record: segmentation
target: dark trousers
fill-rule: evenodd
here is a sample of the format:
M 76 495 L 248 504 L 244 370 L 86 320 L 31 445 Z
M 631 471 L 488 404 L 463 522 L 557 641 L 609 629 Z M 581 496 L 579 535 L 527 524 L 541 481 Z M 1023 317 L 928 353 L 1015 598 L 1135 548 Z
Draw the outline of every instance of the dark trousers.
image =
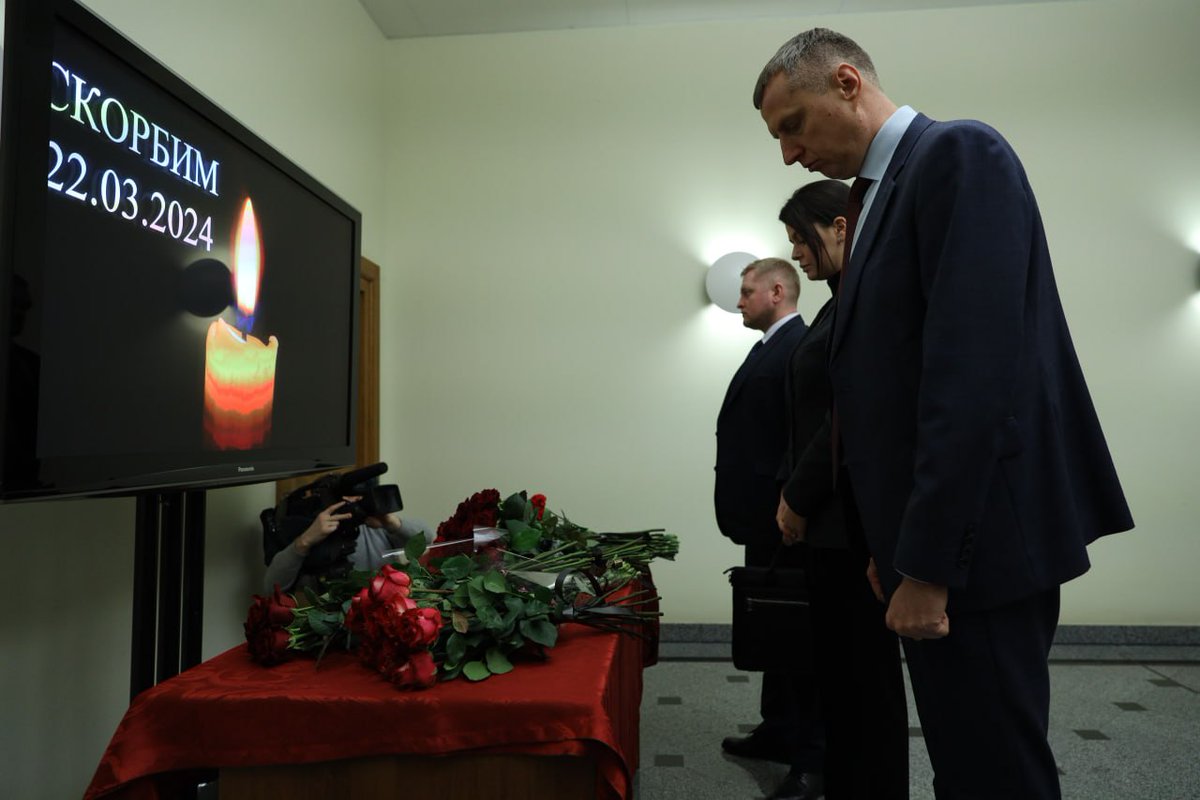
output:
M 762 676 L 760 707 L 762 722 L 754 733 L 784 742 L 793 753 L 791 768 L 805 772 L 821 772 L 824 758 L 824 730 L 812 666 L 795 672 L 764 672 Z M 745 566 L 769 566 L 775 558 L 779 544 L 775 543 L 749 544 L 745 546 Z M 778 554 L 777 566 L 791 568 L 802 567 L 805 559 L 802 547 L 787 547 Z
M 935 796 L 940 800 L 1057 800 L 1061 797 L 1057 767 L 1047 739 L 1050 694 L 1048 656 L 1059 614 L 1059 592 L 1057 588 L 995 609 L 961 612 L 949 609 L 950 634 L 941 640 L 903 641 L 913 691 L 933 769 Z
M 809 548 L 809 579 L 814 658 L 825 727 L 825 788 L 827 800 L 906 800 L 909 796 L 909 737 L 906 696 L 897 637 L 884 625 L 884 606 L 876 599 L 865 577 L 868 556 L 862 550 L 818 548 Z

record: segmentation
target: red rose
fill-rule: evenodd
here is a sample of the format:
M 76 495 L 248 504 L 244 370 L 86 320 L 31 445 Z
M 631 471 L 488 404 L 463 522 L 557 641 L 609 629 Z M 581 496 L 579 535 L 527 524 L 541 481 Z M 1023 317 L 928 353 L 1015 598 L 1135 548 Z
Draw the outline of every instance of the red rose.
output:
M 296 600 L 290 595 L 283 594 L 277 583 L 273 590 L 273 595 L 267 607 L 268 618 L 271 624 L 280 627 L 285 627 L 291 623 L 294 617 L 293 609 L 297 606 Z
M 472 528 L 470 515 L 465 502 L 460 504 L 453 516 L 440 524 L 437 529 L 436 541 L 452 541 L 472 536 Z
M 345 620 L 348 629 L 354 633 L 361 633 L 365 624 L 366 608 L 370 605 L 369 589 L 363 588 L 352 598 L 349 610 L 347 612 Z
M 436 540 L 441 542 L 472 538 L 473 527 L 495 527 L 498 522 L 500 498 L 499 491 L 493 488 L 477 492 L 459 504 L 453 516 L 438 525 Z
M 436 683 L 436 676 L 437 668 L 432 656 L 429 652 L 423 651 L 414 654 L 406 661 L 385 672 L 385 677 L 399 688 L 426 688 Z
M 426 688 L 435 684 L 437 679 L 437 666 L 431 653 L 423 651 L 413 655 L 409 662 L 412 667 L 414 679 L 414 685 L 419 688 Z
M 438 609 L 418 607 L 408 611 L 400 618 L 396 633 L 397 637 L 412 651 L 423 650 L 431 646 L 437 641 L 442 625 L 442 618 Z
M 495 527 L 498 520 L 500 497 L 499 491 L 495 489 L 489 489 L 475 493 L 469 500 L 472 527 Z
M 253 596 L 253 601 L 244 624 L 244 630 L 251 658 L 262 665 L 272 665 L 280 662 L 287 657 L 290 634 L 285 628 L 293 621 L 296 602 L 291 596 L 282 594 L 276 584 L 271 597 Z
M 372 580 L 370 586 L 370 598 L 379 601 L 385 601 L 397 594 L 404 597 L 408 597 L 411 580 L 407 574 L 395 568 L 389 564 L 385 564 Z
M 538 493 L 532 496 L 529 501 L 536 511 L 536 520 L 542 520 L 546 505 L 546 495 Z

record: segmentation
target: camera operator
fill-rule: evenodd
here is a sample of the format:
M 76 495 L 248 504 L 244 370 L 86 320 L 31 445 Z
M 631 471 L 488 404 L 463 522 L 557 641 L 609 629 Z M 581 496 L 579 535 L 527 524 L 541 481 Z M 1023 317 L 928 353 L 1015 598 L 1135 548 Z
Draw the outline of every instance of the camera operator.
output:
M 288 592 L 310 585 L 316 588 L 316 579 L 321 576 L 305 570 L 305 559 L 312 549 L 337 531 L 352 518 L 354 514 L 339 511 L 342 507 L 360 500 L 359 496 L 348 496 L 322 510 L 302 533 L 295 538 L 290 545 L 276 552 L 267 567 L 264 581 L 265 589 L 269 594 L 277 583 L 282 591 Z M 403 547 L 408 540 L 418 535 L 424 535 L 428 544 L 432 543 L 437 533 L 423 521 L 414 519 L 402 520 L 397 511 L 383 515 L 367 517 L 358 527 L 353 551 L 349 555 L 350 567 L 355 570 L 376 571 L 384 564 L 383 553 Z

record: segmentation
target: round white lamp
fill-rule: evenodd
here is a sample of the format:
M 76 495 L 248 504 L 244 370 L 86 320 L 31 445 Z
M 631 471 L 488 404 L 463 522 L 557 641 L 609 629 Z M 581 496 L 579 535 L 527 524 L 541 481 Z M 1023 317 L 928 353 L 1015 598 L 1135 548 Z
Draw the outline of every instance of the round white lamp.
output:
M 706 291 L 711 302 L 723 310 L 732 313 L 738 312 L 737 304 L 739 300 L 742 279 L 741 274 L 745 267 L 758 259 L 753 254 L 742 252 L 731 252 L 720 257 L 708 269 L 705 281 Z

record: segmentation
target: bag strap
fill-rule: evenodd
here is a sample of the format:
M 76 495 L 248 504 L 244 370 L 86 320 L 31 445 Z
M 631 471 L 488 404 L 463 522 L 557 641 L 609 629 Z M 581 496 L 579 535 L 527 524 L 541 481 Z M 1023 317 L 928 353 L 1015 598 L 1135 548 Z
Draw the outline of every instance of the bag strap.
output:
M 784 544 L 782 540 L 774 553 L 770 562 L 767 567 L 768 572 L 774 573 L 781 556 L 788 545 Z

